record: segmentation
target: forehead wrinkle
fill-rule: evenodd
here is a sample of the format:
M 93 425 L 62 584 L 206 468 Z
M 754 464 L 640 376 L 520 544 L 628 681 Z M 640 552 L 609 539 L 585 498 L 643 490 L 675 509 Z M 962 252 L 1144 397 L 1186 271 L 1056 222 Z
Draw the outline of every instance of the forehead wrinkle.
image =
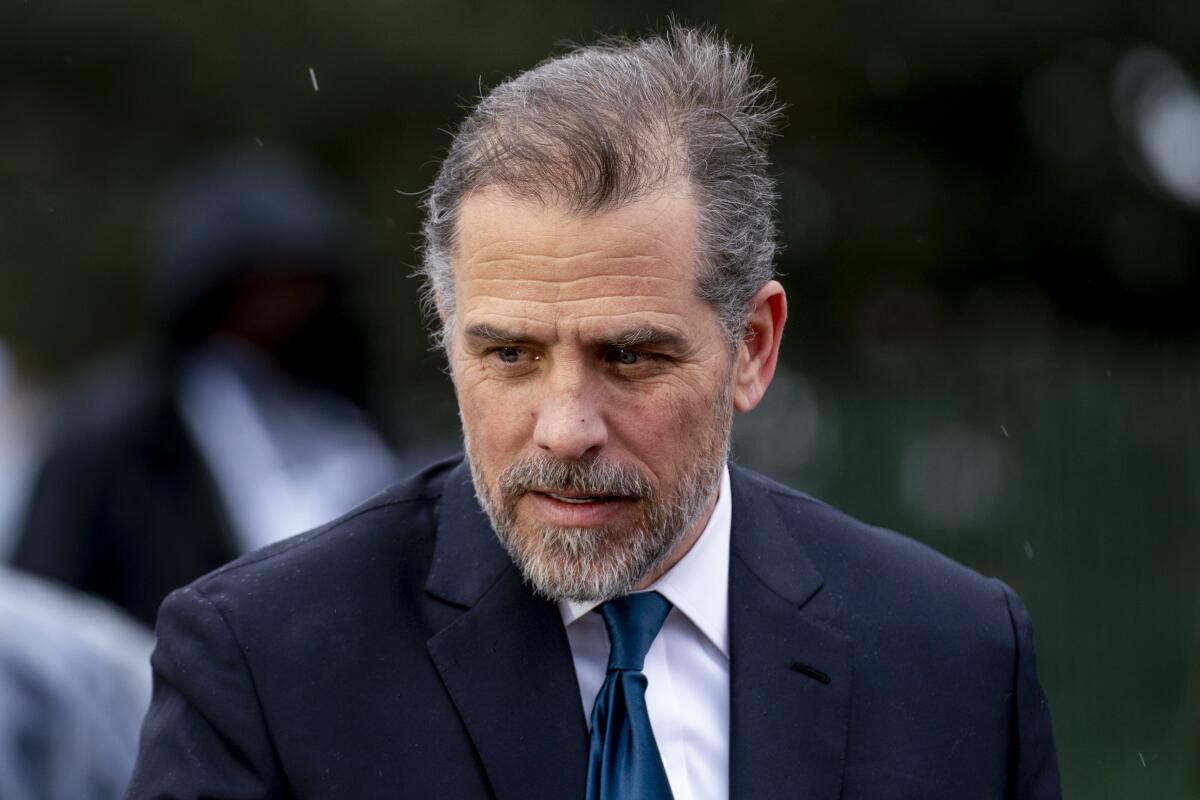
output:
M 469 281 L 465 294 L 475 297 L 538 301 L 538 295 L 553 290 L 556 299 L 566 302 L 576 302 L 591 299 L 601 301 L 607 298 L 624 297 L 657 297 L 664 300 L 679 293 L 679 282 L 669 278 L 641 276 L 618 276 L 596 275 L 559 280 L 535 278 L 476 278 Z M 620 282 L 620 289 L 604 285 L 615 280 Z M 597 282 L 602 284 L 598 287 L 592 287 Z M 588 292 L 590 288 L 601 290 Z
M 523 249 L 532 243 L 519 240 L 512 240 L 520 243 L 523 247 L 516 249 L 510 250 L 504 246 L 511 242 L 494 242 L 481 245 L 475 249 L 471 260 L 478 260 L 481 253 L 483 260 L 489 261 L 533 260 L 538 261 L 569 261 L 581 259 L 595 258 L 599 259 L 612 257 L 609 252 L 612 248 L 598 248 L 576 253 L 558 255 L 534 249 L 528 250 Z M 495 256 L 490 256 L 490 250 L 500 249 L 502 254 Z M 551 240 L 557 242 L 570 237 L 562 237 Z M 619 257 L 636 257 L 640 254 L 635 253 L 628 256 L 616 256 Z
M 465 260 L 456 274 L 461 280 L 488 280 L 513 279 L 526 276 L 531 272 L 545 272 L 543 276 L 531 279 L 566 281 L 603 277 L 614 277 L 614 271 L 626 272 L 628 277 L 668 280 L 683 280 L 685 270 L 673 263 L 668 254 L 633 253 L 629 254 L 613 254 L 596 257 L 544 257 L 529 255 Z M 490 273 L 494 277 L 484 277 Z
M 519 207 L 533 215 L 554 219 L 556 226 L 572 233 L 583 231 L 593 222 L 602 221 L 612 226 L 635 231 L 644 231 L 664 215 L 669 215 L 682 206 L 686 208 L 687 216 L 693 219 L 699 214 L 691 187 L 685 184 L 675 187 L 664 186 L 660 189 L 609 207 L 592 211 L 574 210 L 563 204 L 551 202 L 531 202 L 526 198 L 516 197 L 494 187 L 480 189 L 464 195 L 459 202 L 458 222 L 473 221 L 479 216 L 486 225 L 493 220 L 495 210 Z
M 500 264 L 511 262 L 526 264 L 531 261 L 536 262 L 568 262 L 579 259 L 598 258 L 603 256 L 603 251 L 597 250 L 561 255 L 524 249 L 529 243 L 521 242 L 523 248 L 512 250 L 504 247 L 504 243 L 491 243 L 482 245 L 474 249 L 465 262 L 469 264 Z M 493 256 L 492 250 L 501 250 Z
M 677 252 L 681 246 L 692 252 L 696 243 L 698 210 L 694 204 L 691 191 L 686 188 L 682 192 L 660 191 L 649 197 L 598 213 L 575 213 L 552 204 L 535 204 L 485 189 L 468 195 L 461 201 L 457 226 L 459 247 L 484 240 L 480 247 L 488 249 L 530 243 L 539 251 L 550 245 L 552 249 L 539 254 L 548 256 L 562 251 L 563 247 L 574 243 L 583 246 L 601 236 L 623 235 L 626 245 L 633 245 L 629 238 L 646 239 L 669 252 Z M 547 237 L 543 226 L 546 222 L 552 225 L 556 235 Z M 515 206 L 529 213 L 514 218 L 510 212 Z M 532 228 L 530 237 L 522 236 L 524 227 Z M 669 220 L 677 224 L 665 225 L 662 220 Z M 610 249 L 613 243 L 607 243 L 603 249 Z M 681 200 L 687 207 L 680 209 Z
M 470 319 L 475 315 L 497 313 L 515 318 L 519 317 L 536 318 L 543 322 L 558 320 L 610 319 L 630 314 L 656 314 L 669 319 L 680 319 L 688 316 L 685 309 L 674 310 L 663 308 L 663 298 L 659 295 L 626 295 L 622 294 L 603 297 L 539 299 L 520 297 L 507 298 L 487 296 L 482 299 L 490 308 L 479 308 L 480 298 L 470 297 L 465 305 L 464 318 Z M 591 313 L 580 313 L 575 310 L 582 306 L 586 309 L 599 303 L 612 306 L 614 310 Z M 704 304 L 698 298 L 696 304 Z
M 679 336 L 688 336 L 687 326 L 680 323 L 681 315 L 666 312 L 644 311 L 635 310 L 614 314 L 595 314 L 575 317 L 576 325 L 589 331 L 596 331 L 596 335 L 606 337 L 640 328 L 657 329 Z
M 677 230 L 678 223 L 664 222 L 663 218 L 671 215 L 664 210 L 654 216 L 635 225 L 616 221 L 592 218 L 562 221 L 553 224 L 554 235 L 548 237 L 544 230 L 534 231 L 529 235 L 522 235 L 523 220 L 503 224 L 485 221 L 481 224 L 471 226 L 459 239 L 460 248 L 486 253 L 495 250 L 515 254 L 525 254 L 545 258 L 567 259 L 581 257 L 613 249 L 615 244 L 640 250 L 663 248 L 674 251 L 680 244 L 691 245 L 693 235 L 669 236 Z M 618 240 L 596 247 L 593 243 L 599 238 Z
M 679 208 L 678 200 L 690 201 L 690 193 L 665 193 L 599 214 L 577 214 L 550 206 L 526 203 L 486 191 L 463 200 L 459 244 L 453 279 L 458 293 L 472 302 L 527 301 L 531 310 L 543 308 L 546 301 L 575 302 L 659 303 L 677 301 L 683 294 L 696 295 L 695 227 L 696 207 Z M 589 292 L 593 281 L 614 281 L 638 293 L 625 298 L 601 285 L 593 298 L 567 296 Z M 570 313 L 577 305 L 558 310 Z

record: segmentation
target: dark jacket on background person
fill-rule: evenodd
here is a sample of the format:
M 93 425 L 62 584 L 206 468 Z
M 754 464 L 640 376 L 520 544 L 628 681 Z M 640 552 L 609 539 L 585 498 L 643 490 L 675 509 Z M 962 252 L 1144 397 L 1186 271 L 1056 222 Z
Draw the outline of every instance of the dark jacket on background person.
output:
M 79 393 L 96 407 L 69 407 L 63 417 L 71 420 L 54 444 L 36 482 L 14 561 L 16 566 L 108 599 L 149 625 L 153 625 L 160 602 L 171 591 L 236 557 L 238 553 L 216 490 L 197 449 L 189 439 L 168 386 L 123 368 L 101 379 L 105 385 Z

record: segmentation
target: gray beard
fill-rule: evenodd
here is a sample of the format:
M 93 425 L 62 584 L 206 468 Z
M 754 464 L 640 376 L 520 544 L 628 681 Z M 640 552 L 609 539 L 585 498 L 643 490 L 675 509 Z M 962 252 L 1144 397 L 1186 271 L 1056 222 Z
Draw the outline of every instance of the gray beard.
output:
M 468 457 L 476 493 L 499 539 L 534 592 L 553 601 L 602 602 L 628 593 L 668 559 L 694 524 L 718 488 L 721 472 L 728 456 L 731 409 L 730 391 L 718 401 L 715 419 L 699 437 L 678 482 L 664 497 L 647 476 L 634 467 L 597 458 L 567 462 L 545 453 L 511 464 L 497 477 L 494 488 L 480 466 L 469 436 L 465 435 Z M 592 527 L 562 527 L 518 521 L 516 508 L 519 501 L 531 488 L 571 490 L 585 495 L 635 497 L 641 511 L 633 524 Z

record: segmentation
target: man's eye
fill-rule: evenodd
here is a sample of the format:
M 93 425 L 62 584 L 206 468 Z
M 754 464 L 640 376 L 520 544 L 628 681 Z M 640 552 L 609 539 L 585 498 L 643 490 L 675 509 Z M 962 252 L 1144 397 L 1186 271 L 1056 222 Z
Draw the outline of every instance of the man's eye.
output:
M 520 350 L 515 347 L 501 347 L 493 351 L 501 362 L 510 364 L 519 362 L 521 354 Z
M 642 359 L 642 355 L 636 351 L 620 348 L 608 352 L 606 356 L 607 361 L 624 365 L 635 365 Z

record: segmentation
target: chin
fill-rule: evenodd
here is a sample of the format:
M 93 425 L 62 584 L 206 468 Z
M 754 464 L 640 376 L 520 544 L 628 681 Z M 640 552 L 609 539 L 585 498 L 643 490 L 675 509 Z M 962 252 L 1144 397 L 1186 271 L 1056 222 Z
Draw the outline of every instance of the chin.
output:
M 610 528 L 563 528 L 541 525 L 516 527 L 500 538 L 529 585 L 538 595 L 554 601 L 601 602 L 629 593 L 658 567 L 667 557 L 682 536 L 682 530 L 669 536 L 651 534 L 641 527 L 623 530 Z

